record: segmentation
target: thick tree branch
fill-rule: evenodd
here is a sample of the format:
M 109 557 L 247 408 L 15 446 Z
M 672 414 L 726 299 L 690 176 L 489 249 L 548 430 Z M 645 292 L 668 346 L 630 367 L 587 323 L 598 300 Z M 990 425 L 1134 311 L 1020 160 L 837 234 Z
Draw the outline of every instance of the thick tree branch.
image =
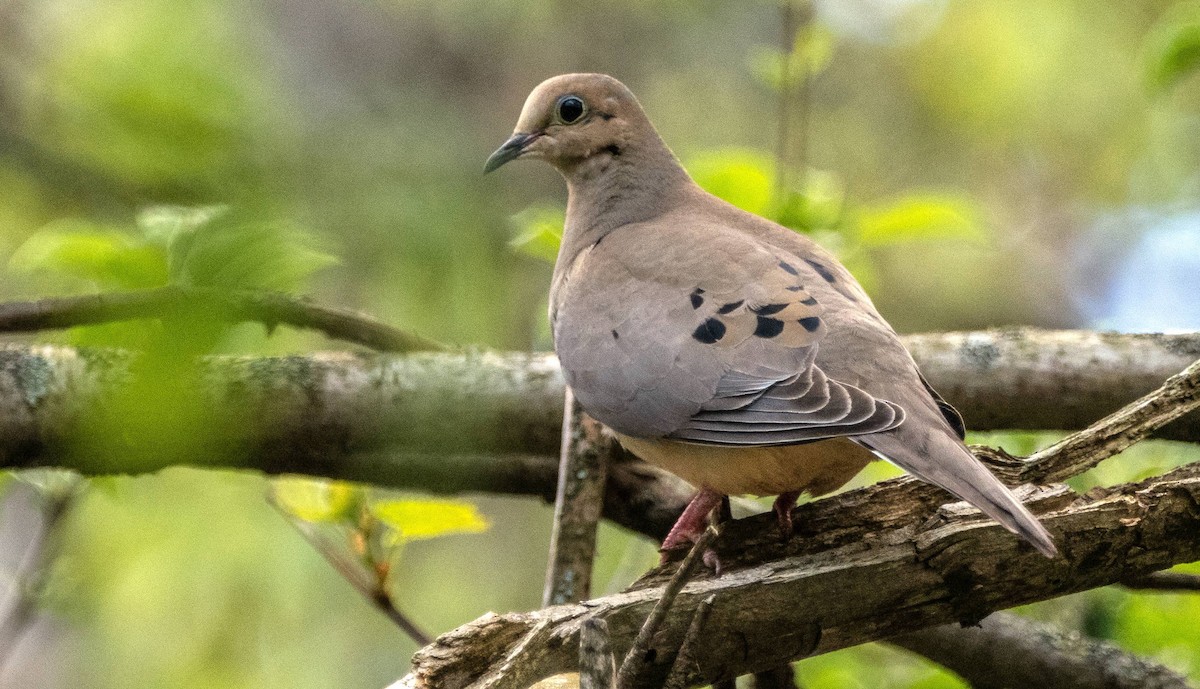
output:
M 942 523 L 906 521 L 928 509 L 931 487 L 905 493 L 905 479 L 886 482 L 801 507 L 802 525 L 822 524 L 800 543 L 774 544 L 763 540 L 763 531 L 749 531 L 731 539 L 732 559 L 742 566 L 714 583 L 706 593 L 719 596 L 734 609 L 717 629 L 737 635 L 742 641 L 720 661 L 706 653 L 707 667 L 696 667 L 694 683 L 722 681 L 747 672 L 763 672 L 800 657 L 931 626 L 948 620 L 929 620 L 928 614 L 944 614 L 959 622 L 974 622 L 998 609 L 1105 584 L 1134 579 L 1177 562 L 1192 560 L 1200 550 L 1186 530 L 1164 533 L 1184 516 L 1189 525 L 1200 524 L 1200 463 L 1143 484 L 1133 484 L 1107 494 L 1098 490 L 1081 499 L 1064 487 L 1042 491 L 1038 500 L 1052 512 L 1042 522 L 1063 527 L 1057 537 L 1069 567 L 1053 569 L 1058 560 L 1027 562 L 1030 589 L 1045 588 L 1028 599 L 1029 590 L 1010 586 L 1000 597 L 987 592 L 988 578 L 1007 571 L 1030 548 L 993 542 L 982 557 L 963 544 L 982 533 L 978 513 L 959 502 L 941 509 Z M 1178 416 L 1177 406 L 1193 402 L 1200 382 L 1200 361 L 1147 396 L 1039 455 L 1035 467 L 1054 467 L 1065 476 L 1094 466 L 1138 439 L 1130 435 L 1126 444 L 1111 441 L 1133 427 L 1142 435 Z M 463 678 L 447 651 L 434 644 L 414 657 L 414 673 L 403 686 L 441 686 L 499 689 L 564 670 L 563 666 L 541 667 L 548 655 L 543 643 L 557 649 L 577 633 L 576 618 L 600 609 L 610 631 L 619 629 L 607 612 L 642 606 L 643 599 L 622 599 L 630 593 L 593 602 L 559 620 L 543 615 L 537 621 L 538 639 L 527 664 L 508 652 L 503 673 L 489 672 L 481 678 Z M 647 650 L 645 627 L 632 644 L 631 657 L 669 658 L 678 644 L 694 645 L 690 636 Z M 649 619 L 662 618 L 686 570 L 681 569 L 659 590 Z M 1121 547 L 1121 530 L 1139 529 L 1159 514 L 1169 497 L 1178 501 L 1168 519 L 1148 533 L 1136 533 Z M 1111 503 L 1132 509 L 1135 515 L 1105 515 L 1091 508 L 1116 495 L 1125 499 Z M 886 520 L 865 526 L 857 524 L 851 537 L 841 541 L 834 531 L 849 519 Z M 782 643 L 762 630 L 798 630 L 806 645 Z M 836 633 L 847 640 L 822 649 L 829 636 L 829 622 L 844 615 L 848 623 Z M 937 584 L 919 576 L 930 569 L 946 590 L 946 600 L 922 598 Z M 778 611 L 797 599 L 809 601 L 807 627 L 805 617 Z M 1136 562 L 1150 550 L 1167 561 L 1156 567 Z M 751 629 L 750 619 L 737 617 L 744 610 L 758 611 L 764 619 Z M 466 650 L 473 662 L 496 650 L 484 647 Z M 828 523 L 810 513 L 825 509 L 838 511 Z M 886 536 L 890 532 L 906 534 L 915 546 Z M 794 572 L 777 557 L 802 560 Z M 642 586 L 662 585 L 661 575 L 648 577 Z M 877 620 L 899 610 L 905 613 L 900 620 Z M 751 519 L 729 526 L 732 532 L 755 520 Z M 910 629 L 892 627 L 917 620 Z M 456 674 L 441 676 L 447 665 Z M 1163 539 L 1151 546 L 1147 536 Z M 556 629 L 547 639 L 547 623 Z M 844 509 L 857 500 L 858 510 Z M 446 685 L 453 675 L 461 683 Z
M 237 441 L 236 450 L 217 458 L 233 465 L 297 471 L 437 490 L 496 490 L 543 494 L 552 492 L 555 462 L 541 453 L 501 458 L 469 454 L 540 447 L 546 443 L 539 433 L 549 424 L 554 441 L 561 402 L 551 396 L 562 387 L 552 361 L 537 356 L 469 354 L 463 356 L 418 355 L 394 359 L 326 355 L 267 360 L 215 360 L 208 363 L 209 400 L 251 431 L 268 428 L 268 434 L 245 433 L 237 423 L 222 431 Z M 132 356 L 117 353 L 18 348 L 0 351 L 0 458 L 8 465 L 74 462 L 69 441 L 81 411 L 98 406 L 129 381 Z M 618 463 L 610 474 L 606 514 L 637 530 L 660 535 L 682 507 L 686 489 L 679 482 L 643 465 Z M 879 496 L 869 490 L 811 504 L 796 514 L 801 526 L 795 543 L 811 538 L 809 526 L 843 545 L 898 525 L 897 516 L 878 513 Z M 1142 352 L 1146 364 L 1187 351 L 1195 337 L 1167 341 L 1151 337 L 1104 337 L 1064 333 L 1032 333 L 1032 339 L 1046 335 L 1048 342 L 1075 339 L 1101 347 L 1090 354 L 1123 347 Z M 926 485 L 900 480 L 874 487 L 911 506 L 906 515 L 931 515 L 944 496 Z M 425 439 L 442 441 L 459 454 L 448 457 L 431 454 L 435 446 Z M 1084 371 L 1071 385 L 1099 386 L 1102 380 Z M 1010 343 L 1021 338 L 1015 333 L 981 334 Z M 1091 390 L 1096 395 L 1111 394 L 1111 382 Z M 494 433 L 471 434 L 479 422 Z M 1175 424 L 1186 438 L 1193 433 L 1187 425 Z M 546 397 L 553 400 L 538 411 L 530 410 Z M 1043 364 L 1026 358 L 1031 372 Z M 1113 370 L 1118 384 L 1131 380 Z M 961 508 L 950 506 L 942 514 L 952 515 Z M 122 470 L 91 465 L 89 470 Z
M 233 322 L 250 321 L 262 323 L 270 329 L 281 324 L 299 328 L 317 330 L 332 338 L 354 343 L 385 352 L 437 351 L 447 349 L 444 345 L 390 326 L 366 315 L 345 309 L 320 306 L 279 293 L 228 291 L 209 288 L 169 286 L 159 288 L 0 304 L 0 332 L 28 332 L 139 319 L 167 318 L 199 311 L 216 318 Z
M 211 358 L 203 364 L 205 412 L 213 419 L 206 430 L 229 451 L 211 458 L 215 464 L 339 477 L 352 470 L 353 454 L 401 451 L 407 453 L 557 455 L 561 439 L 562 379 L 553 355 L 482 353 L 419 353 L 400 357 L 336 354 L 258 359 Z M 1192 362 L 1200 351 L 1200 335 L 1159 336 L 1107 335 L 1067 332 L 1015 331 L 917 336 L 906 339 L 934 385 L 964 412 L 971 428 L 1080 428 L 1149 390 Z M 99 467 L 70 452 L 71 440 L 82 419 L 102 413 L 131 378 L 135 355 L 113 352 L 14 346 L 0 349 L 0 463 L 7 467 L 57 465 L 89 471 L 126 471 L 133 467 Z M 1200 415 L 1193 413 L 1162 429 L 1160 437 L 1200 441 Z M 377 453 L 371 468 L 384 476 L 405 474 L 405 466 L 389 466 Z
M 656 668 L 667 671 L 697 604 L 715 594 L 709 629 L 696 656 L 705 660 L 693 683 L 707 682 L 775 667 L 787 661 L 951 622 L 976 622 L 992 611 L 1114 583 L 1200 557 L 1200 542 L 1193 537 L 1200 525 L 1200 465 L 1191 465 L 1162 477 L 1079 496 L 1062 487 L 1034 492 L 1031 503 L 1062 546 L 1063 558 L 1047 560 L 995 524 L 981 517 L 939 516 L 925 520 L 932 510 L 901 491 L 856 491 L 874 493 L 874 519 L 859 519 L 843 495 L 809 504 L 838 514 L 804 515 L 821 524 L 825 517 L 841 517 L 842 528 L 803 534 L 803 545 L 775 543 L 762 519 L 741 520 L 725 526 L 734 552 L 722 551 L 727 573 L 688 584 L 679 596 L 657 640 Z M 626 648 L 662 592 L 662 572 L 628 592 L 576 605 L 484 618 L 461 628 L 416 654 L 413 673 L 399 686 L 485 689 L 518 688 L 524 680 L 571 669 L 576 657 L 579 625 L 594 615 L 605 618 L 617 653 Z M 483 673 L 469 669 L 489 666 L 497 658 L 505 658 L 506 673 Z M 654 686 L 663 676 L 653 677 L 640 686 Z

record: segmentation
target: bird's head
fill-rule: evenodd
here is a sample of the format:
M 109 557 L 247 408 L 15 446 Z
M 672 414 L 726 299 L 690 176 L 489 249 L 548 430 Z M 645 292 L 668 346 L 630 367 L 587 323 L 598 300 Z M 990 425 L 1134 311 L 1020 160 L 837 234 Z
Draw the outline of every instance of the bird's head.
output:
M 621 82 L 606 74 L 563 74 L 542 82 L 528 96 L 512 136 L 489 157 L 485 165 L 485 172 L 490 172 L 512 160 L 523 157 L 544 160 L 566 174 L 588 161 L 621 156 L 631 144 L 635 144 L 639 132 L 653 131 L 636 98 Z

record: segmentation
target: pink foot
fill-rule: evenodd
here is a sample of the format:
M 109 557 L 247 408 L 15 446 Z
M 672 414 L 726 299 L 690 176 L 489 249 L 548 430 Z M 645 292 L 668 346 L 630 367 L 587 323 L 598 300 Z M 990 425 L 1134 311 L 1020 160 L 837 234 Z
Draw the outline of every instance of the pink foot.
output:
M 793 534 L 794 527 L 791 513 L 801 493 L 798 491 L 792 491 L 783 493 L 778 495 L 774 503 L 773 507 L 777 520 L 781 538 L 785 542 L 789 541 Z
M 726 496 L 710 489 L 702 488 L 691 501 L 669 532 L 660 549 L 662 553 L 662 562 L 666 562 L 668 552 L 677 548 L 694 544 L 707 527 L 709 514 L 723 502 Z M 705 555 L 706 563 L 709 558 L 707 552 Z

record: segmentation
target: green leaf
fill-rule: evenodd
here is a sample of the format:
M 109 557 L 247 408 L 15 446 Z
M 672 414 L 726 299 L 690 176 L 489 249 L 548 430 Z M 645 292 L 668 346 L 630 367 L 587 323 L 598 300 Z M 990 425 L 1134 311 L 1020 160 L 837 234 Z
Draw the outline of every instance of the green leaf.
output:
M 697 183 L 707 191 L 747 211 L 762 215 L 767 213 L 771 202 L 774 171 L 774 165 L 770 157 L 760 152 L 741 148 L 731 148 L 700 153 L 689 158 L 687 168 Z
M 393 530 L 393 544 L 462 533 L 481 533 L 491 525 L 477 510 L 475 506 L 467 502 L 414 499 L 400 499 L 376 502 L 370 505 L 370 511 L 378 520 Z
M 355 518 L 356 507 L 360 502 L 361 490 L 355 486 L 345 482 L 286 476 L 271 481 L 271 490 L 275 503 L 290 515 L 305 521 L 317 523 L 338 521 Z
M 1189 2 L 1176 5 L 1152 30 L 1146 42 L 1145 58 L 1147 84 L 1153 92 L 1164 92 L 1200 68 L 1200 3 Z
M 565 220 L 565 212 L 560 206 L 533 206 L 513 215 L 510 221 L 514 228 L 514 233 L 509 242 L 509 247 L 518 252 L 551 263 L 555 262 L 561 240 L 562 230 Z
M 946 239 L 981 239 L 984 235 L 977 208 L 966 198 L 926 194 L 902 197 L 886 204 L 865 208 L 858 215 L 859 239 L 867 247 L 877 247 L 907 242 Z
M 103 287 L 128 288 L 154 287 L 164 285 L 167 279 L 166 257 L 161 249 L 147 245 L 136 238 L 114 229 L 78 220 L 62 220 L 50 224 L 27 239 L 10 258 L 9 267 L 17 272 L 49 271 L 92 281 Z
M 182 206 L 159 205 L 143 208 L 136 217 L 136 227 L 148 241 L 162 247 L 169 252 L 176 242 L 228 211 L 228 206 L 220 205 L 194 207 Z
M 214 287 L 231 290 L 263 290 L 293 292 L 301 289 L 314 273 L 338 262 L 335 257 L 317 248 L 313 236 L 301 228 L 286 222 L 255 219 L 232 211 L 215 210 L 209 218 L 190 230 L 181 229 L 172 236 L 170 261 L 173 281 L 195 286 Z
M 841 224 L 845 201 L 845 190 L 839 178 L 834 174 L 814 169 L 808 169 L 803 177 L 804 190 L 790 190 L 785 193 L 784 197 L 768 217 L 785 226 L 794 230 L 810 233 L 816 230 L 834 228 Z

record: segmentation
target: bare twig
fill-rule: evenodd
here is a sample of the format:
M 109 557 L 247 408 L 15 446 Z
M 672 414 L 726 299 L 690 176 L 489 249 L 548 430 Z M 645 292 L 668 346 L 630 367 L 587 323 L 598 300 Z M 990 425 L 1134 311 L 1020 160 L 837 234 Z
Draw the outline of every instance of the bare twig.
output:
M 598 525 L 602 512 L 609 457 L 614 454 L 615 441 L 604 436 L 599 425 L 585 415 L 568 388 L 565 395 L 562 442 L 549 561 L 543 597 L 543 606 L 583 600 L 589 596 Z
M 1200 407 L 1200 359 L 1177 374 L 1172 376 L 1159 388 L 1085 428 L 1025 458 L 1014 457 L 1002 451 L 978 446 L 973 449 L 1008 483 L 1046 482 L 1061 481 L 1084 472 L 1150 436 L 1160 428 Z
M 778 92 L 777 135 L 775 159 L 775 174 L 773 196 L 777 203 L 782 203 L 788 184 L 788 174 L 791 168 L 789 152 L 790 137 L 790 126 L 792 118 L 792 102 L 794 94 L 791 82 L 791 68 L 795 51 L 796 35 L 798 24 L 797 13 L 792 0 L 781 0 L 780 6 L 781 16 L 780 26 L 781 30 L 780 61 Z
M 1159 388 L 1081 431 L 1073 434 L 1028 458 L 1022 471 L 1022 482 L 1060 481 L 1083 472 L 1144 439 L 1160 427 L 1200 407 L 1200 359 L 1172 377 Z
M 668 582 L 636 636 L 618 671 L 616 689 L 631 689 L 642 673 L 653 641 L 667 614 L 692 572 L 719 534 L 715 527 L 710 526 L 697 540 Z
M 1123 587 L 1134 590 L 1149 592 L 1200 592 L 1200 575 L 1181 572 L 1164 571 L 1152 573 L 1135 579 L 1122 582 Z
M 699 603 L 670 670 L 665 681 L 663 689 L 687 689 L 687 682 L 690 676 L 694 676 L 700 672 L 696 656 L 696 652 L 700 636 L 703 632 L 715 600 L 715 596 L 710 596 Z
M 398 608 L 387 589 L 385 569 L 377 566 L 373 561 L 361 562 L 351 555 L 352 550 L 343 543 L 332 539 L 318 525 L 293 516 L 278 500 L 271 490 L 267 492 L 267 500 L 296 531 L 357 591 L 366 599 L 370 601 L 406 634 L 420 646 L 428 646 L 434 639 L 414 623 Z M 370 548 L 364 550 L 370 558 Z
M 197 309 L 223 320 L 260 322 L 270 328 L 280 324 L 320 331 L 332 338 L 362 345 L 379 351 L 396 352 L 435 351 L 446 350 L 445 345 L 395 328 L 365 315 L 348 310 L 316 305 L 278 293 L 227 291 L 209 288 L 169 286 L 159 288 L 0 304 L 0 332 L 28 332 L 130 320 L 162 318 L 184 314 Z

